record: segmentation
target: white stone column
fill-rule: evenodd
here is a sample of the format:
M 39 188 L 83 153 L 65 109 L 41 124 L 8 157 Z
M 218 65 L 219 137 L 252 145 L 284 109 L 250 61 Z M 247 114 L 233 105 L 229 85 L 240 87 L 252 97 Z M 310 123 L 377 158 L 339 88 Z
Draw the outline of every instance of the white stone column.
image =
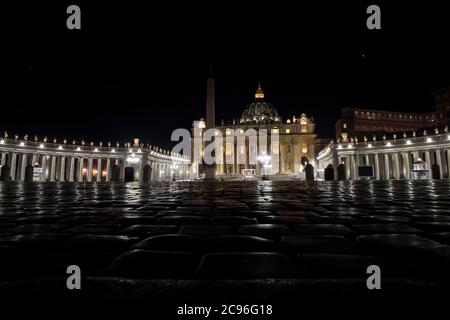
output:
M 1 160 L 1 166 L 4 166 L 6 161 L 6 153 L 2 153 Z
M 404 172 L 405 178 L 405 179 L 410 180 L 411 178 L 411 172 L 410 157 L 408 151 L 406 154 L 405 152 L 404 162 L 405 174 Z
M 99 158 L 97 161 L 97 175 L 96 180 L 97 182 L 101 182 L 102 174 L 102 160 Z
M 65 165 L 66 167 L 65 157 L 63 156 L 61 156 L 60 164 L 60 168 L 59 181 L 64 182 L 65 180 L 65 172 L 66 174 Z
M 11 180 L 15 180 L 16 178 L 16 169 L 17 155 L 16 153 L 12 153 L 11 155 L 11 159 L 10 172 Z
M 379 155 L 377 152 L 374 156 L 375 162 L 375 176 L 376 180 L 380 180 L 380 168 Z
M 385 175 L 385 179 L 388 180 L 390 179 L 390 171 L 389 154 L 385 153 L 387 154 L 384 154 L 384 163 Z
M 432 175 L 431 162 L 430 152 L 428 150 L 426 151 L 425 152 L 425 160 L 427 168 L 429 173 L 428 174 L 428 179 L 432 179 Z
M 447 173 L 449 179 L 450 177 L 450 149 L 448 149 L 447 151 L 446 149 L 447 157 Z
M 365 163 L 366 166 L 370 165 L 369 154 L 365 154 L 367 155 L 364 155 Z
M 441 155 L 441 151 L 442 150 L 438 149 L 436 151 L 436 162 L 439 167 L 440 178 L 442 179 L 443 177 L 443 173 L 444 173 L 442 161 Z
M 401 174 L 400 169 L 399 155 L 396 151 L 396 153 L 394 153 L 394 159 L 395 175 L 395 179 L 400 179 Z
M 88 182 L 92 182 L 93 170 L 93 160 L 92 158 L 88 158 L 88 163 L 87 176 L 87 180 Z
M 74 180 L 75 163 L 75 159 L 74 157 L 70 157 L 69 170 L 69 182 L 73 182 Z
M 78 182 L 83 182 L 83 166 L 84 162 L 83 158 L 80 157 L 78 163 Z
M 352 159 L 353 164 L 352 168 L 353 170 L 353 174 L 354 180 L 359 180 L 358 171 L 358 167 L 360 163 L 359 155 L 355 154 L 353 154 Z
M 107 158 L 106 167 L 106 181 L 108 182 L 110 181 L 111 173 L 110 174 L 111 167 L 110 169 L 111 165 L 111 161 L 110 158 Z
M 23 154 L 21 155 L 20 166 L 19 179 L 17 180 L 24 181 L 25 179 L 25 172 L 27 164 L 27 154 Z
M 43 155 L 42 158 L 41 166 L 42 168 L 42 172 L 43 172 L 41 181 L 46 181 L 48 177 L 47 172 L 47 164 L 48 162 L 47 155 Z
M 351 171 L 352 173 L 351 166 L 351 160 L 350 156 L 345 156 L 346 175 L 346 180 L 351 180 Z
M 56 181 L 55 180 L 56 166 L 56 156 L 51 156 L 51 160 L 50 175 L 50 179 L 48 179 L 52 182 Z

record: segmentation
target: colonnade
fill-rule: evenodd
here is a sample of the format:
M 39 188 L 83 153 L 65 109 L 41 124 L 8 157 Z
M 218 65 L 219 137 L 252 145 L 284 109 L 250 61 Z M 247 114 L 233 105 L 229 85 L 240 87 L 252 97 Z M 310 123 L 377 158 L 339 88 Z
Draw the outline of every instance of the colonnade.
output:
M 186 157 L 159 152 L 151 149 L 137 148 L 105 148 L 70 145 L 65 146 L 49 144 L 45 145 L 31 142 L 0 139 L 0 169 L 2 173 L 2 180 L 19 181 L 27 181 L 27 170 L 31 173 L 33 181 L 90 182 L 110 182 L 113 178 L 113 171 L 116 170 L 118 175 L 118 181 L 163 181 L 188 179 L 190 175 L 190 160 Z

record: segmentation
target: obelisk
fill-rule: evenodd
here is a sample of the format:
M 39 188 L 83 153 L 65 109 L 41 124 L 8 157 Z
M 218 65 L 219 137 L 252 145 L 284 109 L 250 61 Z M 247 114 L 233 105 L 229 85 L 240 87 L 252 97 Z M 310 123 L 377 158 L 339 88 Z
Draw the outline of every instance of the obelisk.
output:
M 215 102 L 214 83 L 214 79 L 212 71 L 212 67 L 210 64 L 208 77 L 207 82 L 206 108 L 206 130 L 209 129 L 215 128 Z M 205 179 L 210 180 L 215 179 L 215 169 L 216 165 L 215 164 L 205 164 Z M 210 143 L 215 143 L 213 142 L 207 142 Z

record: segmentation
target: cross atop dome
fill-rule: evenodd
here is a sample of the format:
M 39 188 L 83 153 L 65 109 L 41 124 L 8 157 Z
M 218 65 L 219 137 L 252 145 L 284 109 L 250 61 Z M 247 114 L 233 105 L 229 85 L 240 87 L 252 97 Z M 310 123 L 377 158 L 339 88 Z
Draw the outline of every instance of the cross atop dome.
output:
M 264 99 L 264 93 L 261 87 L 261 83 L 259 83 L 258 86 L 258 88 L 255 94 L 255 99 Z

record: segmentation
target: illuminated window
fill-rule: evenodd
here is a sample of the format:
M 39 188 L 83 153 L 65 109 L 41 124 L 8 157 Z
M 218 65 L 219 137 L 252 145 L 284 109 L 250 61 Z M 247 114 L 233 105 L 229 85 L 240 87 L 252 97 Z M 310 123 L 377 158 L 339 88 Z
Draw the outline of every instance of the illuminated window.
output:
M 302 146 L 302 153 L 306 153 L 305 154 L 308 152 L 308 148 L 307 144 L 303 143 Z
M 302 125 L 301 128 L 301 133 L 307 133 L 307 126 L 306 125 Z
M 279 133 L 279 129 L 275 128 L 271 130 L 273 131 L 271 132 L 275 133 Z
M 344 130 L 345 129 L 347 129 L 347 124 L 345 122 L 343 125 Z
M 226 129 L 226 135 L 230 135 L 231 133 L 231 129 Z
M 289 134 L 291 131 L 289 128 L 285 130 L 285 133 Z
M 291 121 L 290 119 L 286 119 L 288 120 L 286 121 L 288 124 L 292 122 Z

